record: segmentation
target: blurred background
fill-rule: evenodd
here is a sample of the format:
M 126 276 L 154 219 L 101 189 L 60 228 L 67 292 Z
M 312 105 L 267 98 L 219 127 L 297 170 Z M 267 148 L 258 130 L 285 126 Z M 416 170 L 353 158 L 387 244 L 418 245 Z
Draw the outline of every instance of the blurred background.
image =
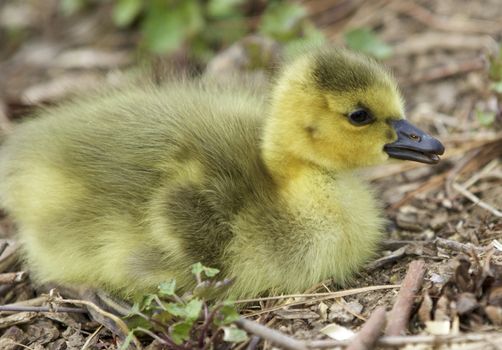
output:
M 287 51 L 309 43 L 333 43 L 362 51 L 381 60 L 395 72 L 407 97 L 409 113 L 418 114 L 431 121 L 439 134 L 495 127 L 500 117 L 497 98 L 502 91 L 502 60 L 497 47 L 502 31 L 502 6 L 499 0 L 470 1 L 462 0 L 429 1 L 425 0 L 379 0 L 375 1 L 353 0 L 307 0 L 303 1 L 223 0 L 1 0 L 0 5 L 0 104 L 2 108 L 2 128 L 8 128 L 8 119 L 20 116 L 33 105 L 55 102 L 69 93 L 101 83 L 101 78 L 118 84 L 120 72 L 138 64 L 155 64 L 168 62 L 178 70 L 187 70 L 194 73 L 209 70 L 223 73 L 237 70 L 256 71 L 271 69 Z
M 445 298 L 445 303 L 430 304 L 427 310 L 415 317 L 418 333 L 431 318 L 452 321 L 460 316 L 460 328 L 465 331 L 501 330 L 502 324 L 502 300 L 488 307 L 486 300 L 493 289 L 480 289 L 469 300 L 469 309 L 462 314 L 445 306 L 451 301 L 459 302 L 465 294 L 459 281 L 448 277 L 455 274 L 457 254 L 469 252 L 470 246 L 444 245 L 440 239 L 482 247 L 493 246 L 499 253 L 502 249 L 502 97 L 502 2 L 498 0 L 307 0 L 301 1 L 271 0 L 0 0 L 0 141 L 15 125 L 38 107 L 54 105 L 76 94 L 105 84 L 119 85 L 147 66 L 161 82 L 163 72 L 175 69 L 195 75 L 208 74 L 222 75 L 244 72 L 266 79 L 272 75 L 284 56 L 305 45 L 318 44 L 345 46 L 372 56 L 381 61 L 393 71 L 399 82 L 407 103 L 407 115 L 411 121 L 441 139 L 447 150 L 442 162 L 434 167 L 408 162 L 394 162 L 366 171 L 366 175 L 376 186 L 384 201 L 390 222 L 389 237 L 402 243 L 384 245 L 381 258 L 363 273 L 354 286 L 396 283 L 401 279 L 412 256 L 427 257 L 429 285 L 427 291 L 434 300 Z M 338 312 L 345 312 L 344 321 L 352 327 L 361 322 L 352 315 L 367 315 L 376 304 L 392 303 L 394 292 L 375 292 L 347 302 L 359 305 L 355 312 L 330 311 L 339 304 L 312 304 L 309 310 L 320 315 L 320 319 L 276 321 L 276 326 L 289 333 L 310 338 L 328 322 L 333 322 Z M 0 209 L 0 234 L 13 249 L 0 253 L 0 271 L 18 271 L 13 224 Z M 0 304 L 33 298 L 34 291 L 28 280 L 18 284 L 0 287 Z M 480 271 L 492 263 L 490 255 L 485 265 L 475 258 L 472 266 Z M 478 276 L 477 287 L 487 281 Z M 495 285 L 502 286 L 499 273 Z M 451 247 L 461 249 L 452 254 Z

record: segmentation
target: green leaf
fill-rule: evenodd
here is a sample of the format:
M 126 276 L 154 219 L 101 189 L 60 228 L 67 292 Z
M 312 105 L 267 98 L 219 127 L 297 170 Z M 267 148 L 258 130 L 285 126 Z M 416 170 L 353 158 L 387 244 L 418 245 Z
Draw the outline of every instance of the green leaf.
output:
M 303 6 L 294 3 L 286 2 L 277 2 L 268 6 L 262 17 L 259 29 L 260 32 L 273 38 L 280 41 L 287 41 L 299 35 L 302 28 L 301 21 L 305 18 L 306 12 Z
M 143 297 L 139 304 L 139 310 L 141 311 L 145 310 L 150 309 L 152 303 L 155 298 L 155 295 L 153 294 L 148 294 Z
M 159 285 L 159 295 L 162 296 L 171 296 L 175 295 L 176 285 L 176 281 L 173 279 L 167 282 L 164 282 Z
M 162 312 L 157 312 L 152 315 L 151 318 L 153 320 L 157 321 L 157 324 L 167 324 L 173 319 L 173 315 L 167 311 L 160 311 Z
M 208 15 L 214 18 L 223 18 L 233 16 L 239 14 L 238 6 L 245 2 L 243 0 L 210 0 L 207 5 L 207 9 Z
M 490 126 L 494 123 L 496 115 L 496 113 L 492 111 L 485 111 L 477 110 L 476 112 L 476 116 L 478 120 L 479 123 L 485 127 Z
M 371 55 L 379 59 L 384 59 L 390 57 L 392 53 L 391 47 L 379 39 L 370 28 L 357 28 L 345 33 L 345 40 L 348 47 L 354 50 L 360 51 L 366 54 Z
M 497 93 L 502 94 L 502 81 L 498 81 L 500 82 L 493 83 L 491 86 L 491 90 Z
M 502 80 L 502 46 L 501 44 L 499 50 L 498 54 L 490 59 L 489 74 L 490 79 L 495 82 L 501 82 Z
M 195 35 L 203 29 L 204 21 L 200 5 L 197 0 L 188 0 L 180 1 L 173 5 L 169 2 L 164 0 L 152 0 L 148 3 L 145 19 L 142 24 L 142 30 L 145 37 L 146 46 L 152 51 L 158 53 L 169 53 L 179 48 L 186 39 Z
M 192 323 L 190 322 L 181 322 L 174 324 L 171 328 L 171 336 L 173 341 L 178 345 L 182 344 L 184 341 L 188 340 L 190 336 L 190 332 L 192 328 Z
M 120 350 L 126 350 L 128 349 L 130 344 L 131 344 L 132 340 L 134 337 L 134 331 L 136 330 L 130 330 L 126 338 L 124 340 L 120 347 Z
M 204 19 L 201 6 L 199 0 L 185 0 L 180 3 L 179 8 L 180 14 L 185 25 L 188 35 L 193 36 L 199 33 L 204 27 Z
M 186 318 L 189 320 L 197 320 L 199 317 L 203 304 L 201 300 L 197 299 L 193 299 L 187 303 L 185 307 Z
M 294 39 L 288 41 L 284 47 L 284 57 L 296 57 L 300 54 L 310 49 L 314 50 L 323 47 L 326 43 L 326 38 L 323 32 L 319 30 L 313 25 L 309 23 L 305 23 L 303 32 L 304 32 L 303 37 Z
M 201 298 L 207 300 L 213 299 L 222 294 L 232 285 L 232 280 L 228 279 L 224 279 L 226 280 L 216 282 L 207 280 L 200 283 L 196 285 L 192 292 L 193 296 Z
M 192 267 L 192 274 L 199 276 L 203 273 L 208 277 L 213 277 L 220 272 L 218 269 L 214 268 L 205 267 L 199 262 L 200 263 L 193 264 Z
M 201 300 L 197 299 L 193 299 L 184 305 L 177 303 L 170 303 L 165 305 L 166 311 L 172 315 L 182 318 L 186 320 L 198 320 L 203 304 Z
M 204 267 L 204 273 L 206 276 L 210 278 L 215 276 L 216 275 L 220 272 L 218 269 L 214 268 Z
M 129 313 L 126 317 L 130 317 L 136 315 L 137 315 L 143 311 L 146 310 L 150 309 L 152 303 L 156 295 L 152 294 L 148 294 L 144 296 L 139 300 L 136 300 L 133 305 Z
M 138 315 L 134 315 L 129 317 L 125 320 L 127 325 L 129 329 L 137 328 L 152 329 L 153 327 L 153 323 L 152 325 L 151 319 L 146 319 L 143 317 Z
M 129 313 L 124 317 L 131 317 L 138 314 L 140 311 L 140 305 L 141 301 L 135 301 L 133 305 L 129 311 Z
M 140 0 L 118 0 L 114 6 L 112 14 L 112 18 L 115 24 L 120 27 L 124 27 L 130 25 L 134 20 L 140 13 L 143 8 L 143 2 Z
M 181 46 L 186 36 L 187 31 L 182 18 L 179 14 L 179 8 L 176 7 L 171 9 L 162 1 L 156 0 L 152 0 L 149 5 L 146 17 L 142 24 L 142 30 L 145 37 L 145 42 L 150 51 L 157 53 L 164 53 L 171 52 Z
M 200 275 L 203 271 L 204 270 L 204 266 L 199 262 L 192 265 L 192 274 L 196 275 Z
M 240 329 L 232 327 L 223 327 L 224 333 L 224 335 L 223 340 L 229 342 L 237 343 L 247 341 L 248 339 L 246 332 Z
M 239 313 L 238 313 L 233 305 L 225 305 L 219 310 L 219 314 L 223 317 L 219 318 L 218 319 L 217 324 L 220 325 L 227 325 L 238 320 L 240 317 Z
M 177 303 L 170 303 L 165 305 L 166 309 L 166 311 L 175 316 L 185 318 L 187 314 L 186 315 L 185 305 L 181 305 Z

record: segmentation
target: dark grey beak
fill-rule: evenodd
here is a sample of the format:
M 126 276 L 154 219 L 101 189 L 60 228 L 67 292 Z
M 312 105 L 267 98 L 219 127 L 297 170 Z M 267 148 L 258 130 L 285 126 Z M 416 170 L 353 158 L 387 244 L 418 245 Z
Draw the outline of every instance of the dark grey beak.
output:
M 441 142 L 411 124 L 402 118 L 401 120 L 393 121 L 392 125 L 397 134 L 398 138 L 395 142 L 384 145 L 384 151 L 391 157 L 399 159 L 415 161 L 430 164 L 438 163 L 440 159 L 438 155 L 442 155 L 444 152 L 444 147 Z

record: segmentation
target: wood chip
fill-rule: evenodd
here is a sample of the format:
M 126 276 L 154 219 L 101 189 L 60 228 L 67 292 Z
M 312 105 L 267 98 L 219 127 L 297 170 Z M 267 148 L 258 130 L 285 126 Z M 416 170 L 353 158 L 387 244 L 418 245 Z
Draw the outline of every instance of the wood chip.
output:
M 0 329 L 6 328 L 15 325 L 26 323 L 32 320 L 38 316 L 38 313 L 34 312 L 21 312 L 1 318 L 0 319 Z

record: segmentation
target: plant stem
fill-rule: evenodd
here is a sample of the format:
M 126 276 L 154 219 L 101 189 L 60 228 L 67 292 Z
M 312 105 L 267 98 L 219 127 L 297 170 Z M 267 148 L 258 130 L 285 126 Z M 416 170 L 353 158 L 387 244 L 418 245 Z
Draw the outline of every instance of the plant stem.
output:
M 213 321 L 214 317 L 219 310 L 223 305 L 221 304 L 217 304 L 211 312 L 205 319 L 201 333 L 199 337 L 199 348 L 206 350 L 210 344 L 211 344 L 212 340 L 207 343 L 204 346 L 204 340 L 206 336 L 207 332 Z M 218 333 L 218 330 L 217 330 L 211 339 L 215 336 L 214 335 Z

